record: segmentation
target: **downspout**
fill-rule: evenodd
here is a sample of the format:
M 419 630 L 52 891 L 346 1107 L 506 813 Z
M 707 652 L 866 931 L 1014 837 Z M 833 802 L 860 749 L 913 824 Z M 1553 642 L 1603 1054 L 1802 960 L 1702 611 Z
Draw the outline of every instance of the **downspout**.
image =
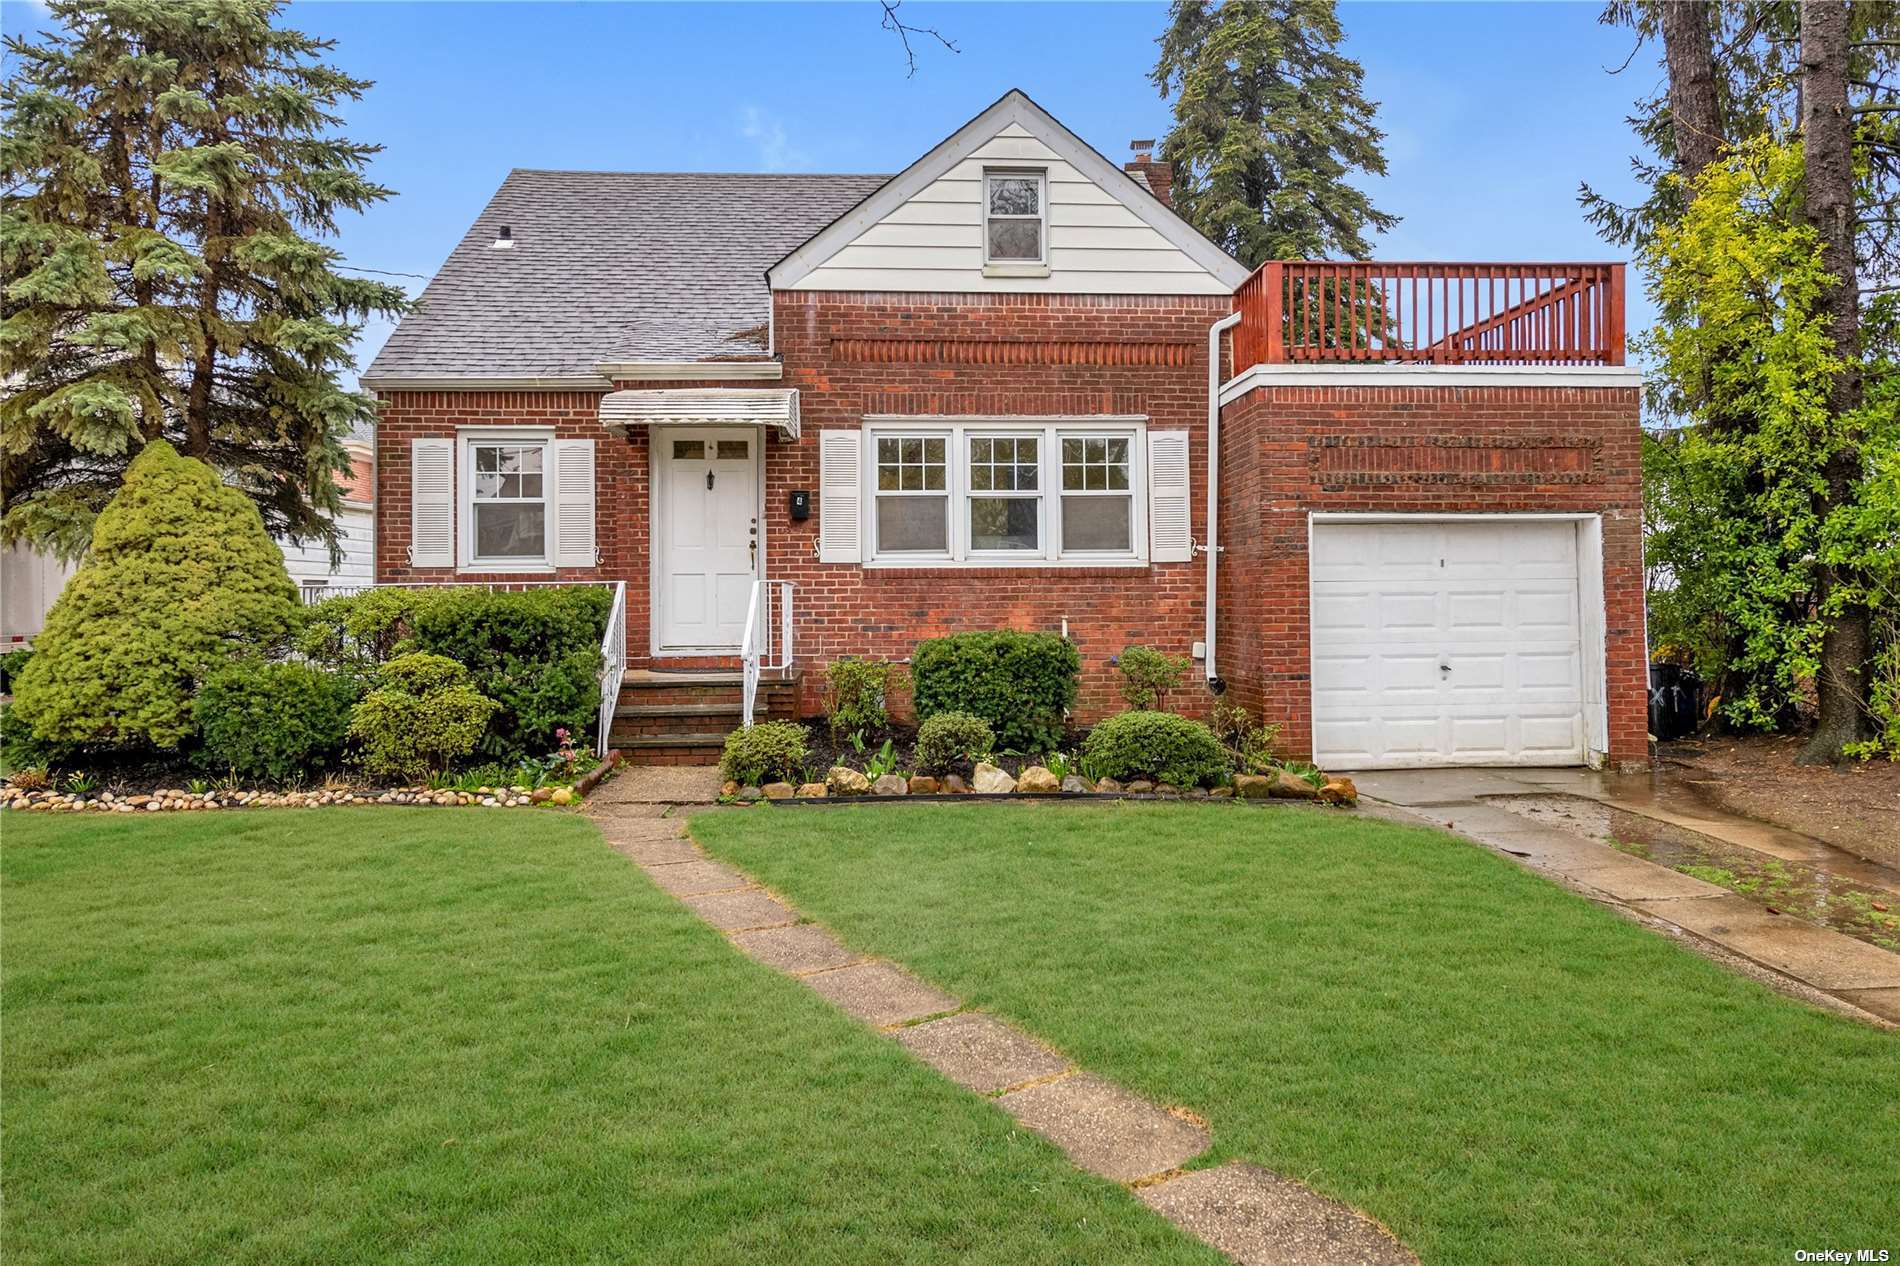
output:
M 1206 554 L 1205 596 L 1204 665 L 1206 681 L 1216 694 L 1221 693 L 1223 688 L 1216 670 L 1216 571 L 1219 551 L 1218 528 L 1221 334 L 1242 321 L 1242 313 L 1237 311 L 1213 323 L 1208 330 L 1208 396 L 1207 517 L 1206 542 L 1203 547 Z

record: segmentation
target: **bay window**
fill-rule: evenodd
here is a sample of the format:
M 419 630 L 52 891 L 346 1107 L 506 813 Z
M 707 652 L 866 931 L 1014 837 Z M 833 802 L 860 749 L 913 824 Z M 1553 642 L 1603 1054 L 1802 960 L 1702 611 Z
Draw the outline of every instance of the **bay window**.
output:
M 889 565 L 1003 565 L 1133 563 L 1144 561 L 1147 549 L 1143 428 L 1138 421 L 964 422 L 872 421 L 866 426 L 869 561 Z

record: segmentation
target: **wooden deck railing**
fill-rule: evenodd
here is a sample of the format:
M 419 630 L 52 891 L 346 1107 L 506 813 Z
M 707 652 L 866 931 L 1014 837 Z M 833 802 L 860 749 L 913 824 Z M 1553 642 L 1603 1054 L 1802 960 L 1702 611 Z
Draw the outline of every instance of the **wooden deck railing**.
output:
M 1235 307 L 1244 317 L 1234 336 L 1236 374 L 1256 364 L 1331 362 L 1412 362 L 1436 364 L 1624 364 L 1624 265 L 1619 263 L 1491 264 L 1271 261 L 1260 266 L 1235 294 Z

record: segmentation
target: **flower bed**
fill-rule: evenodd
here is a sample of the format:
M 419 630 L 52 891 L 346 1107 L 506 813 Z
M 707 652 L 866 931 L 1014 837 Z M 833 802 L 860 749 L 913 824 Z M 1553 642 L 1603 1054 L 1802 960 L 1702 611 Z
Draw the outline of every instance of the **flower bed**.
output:
M 388 788 L 335 786 L 311 790 L 157 788 L 147 792 L 79 792 L 15 787 L 10 783 L 0 788 L 0 810 L 41 812 L 113 812 L 210 811 L 251 808 L 304 808 L 350 805 L 404 805 L 456 807 L 562 808 L 580 803 L 620 762 L 617 751 L 570 786 L 534 787 L 523 785 L 480 786 L 472 789 L 434 788 L 423 785 Z
M 1357 804 L 1357 789 L 1348 777 L 1327 777 L 1319 786 L 1284 769 L 1272 775 L 1237 774 L 1227 783 L 1211 787 L 1182 787 L 1139 778 L 1125 782 L 1112 778 L 1091 779 L 1072 773 L 1060 778 L 1044 765 L 1027 764 L 1016 775 L 984 760 L 976 764 L 969 779 L 953 772 L 942 777 L 885 773 L 874 779 L 844 764 L 831 767 L 824 781 L 796 784 L 777 782 L 745 787 L 731 780 L 722 786 L 721 798 L 730 801 L 787 801 L 796 802 L 923 797 L 932 799 L 1034 797 L 1122 799 L 1133 798 L 1255 802 L 1269 800 L 1309 801 L 1347 807 Z

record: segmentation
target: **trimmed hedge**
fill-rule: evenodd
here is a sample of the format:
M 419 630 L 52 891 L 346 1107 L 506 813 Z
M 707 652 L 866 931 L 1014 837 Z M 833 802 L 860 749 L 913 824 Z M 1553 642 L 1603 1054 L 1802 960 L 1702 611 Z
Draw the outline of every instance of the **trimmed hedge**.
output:
M 1082 747 L 1096 776 L 1125 780 L 1144 777 L 1182 787 L 1214 784 L 1229 773 L 1230 757 L 1217 736 L 1206 725 L 1186 717 L 1155 711 L 1129 711 L 1108 718 L 1092 728 Z
M 920 725 L 915 740 L 915 759 L 920 768 L 941 773 L 965 762 L 974 762 L 989 753 L 994 744 L 994 735 L 990 726 L 979 717 L 960 712 L 943 712 L 931 717 Z
M 381 669 L 381 684 L 362 699 L 352 714 L 349 735 L 361 745 L 360 762 L 369 774 L 415 782 L 473 753 L 496 706 L 469 684 L 467 671 L 453 660 L 427 653 L 413 653 L 392 659 Z
M 308 611 L 298 646 L 309 657 L 344 671 L 365 672 L 399 654 L 418 651 L 448 657 L 468 669 L 473 687 L 496 704 L 478 749 L 493 759 L 509 763 L 546 755 L 556 747 L 555 730 L 562 727 L 577 735 L 593 733 L 599 713 L 600 643 L 611 612 L 613 589 L 603 586 L 550 586 L 494 593 L 477 587 L 375 590 L 319 603 Z
M 243 661 L 218 670 L 207 679 L 194 701 L 194 717 L 208 757 L 221 769 L 227 769 L 245 779 L 285 783 L 320 775 L 338 762 L 348 733 L 351 708 L 359 692 L 353 679 L 302 664 Z
M 911 674 L 916 711 L 923 721 L 944 712 L 963 712 L 978 717 L 991 727 L 998 745 L 1007 750 L 1035 753 L 1054 749 L 1061 744 L 1066 714 L 1077 698 L 1081 660 L 1075 645 L 1057 634 L 997 630 L 958 634 L 920 642 L 913 653 Z
M 802 766 L 807 756 L 807 732 L 804 726 L 795 722 L 779 720 L 760 722 L 731 732 L 726 738 L 721 763 L 721 771 L 726 778 L 745 785 L 758 786 L 771 781 L 795 782 L 800 778 Z

